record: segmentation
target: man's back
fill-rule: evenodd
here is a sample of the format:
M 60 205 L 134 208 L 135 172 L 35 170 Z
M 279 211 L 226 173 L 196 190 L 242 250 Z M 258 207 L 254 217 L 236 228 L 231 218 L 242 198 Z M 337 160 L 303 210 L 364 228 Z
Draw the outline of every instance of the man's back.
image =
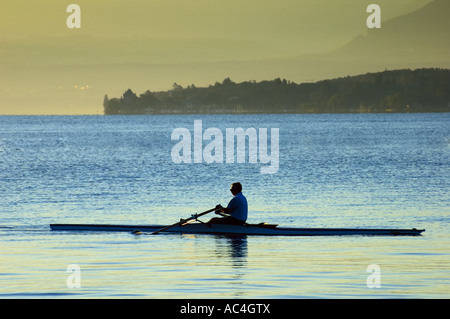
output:
M 242 193 L 243 192 L 240 192 L 234 196 L 229 203 L 227 207 L 231 210 L 231 216 L 244 222 L 247 220 L 248 212 L 248 206 L 247 201 L 245 197 Z

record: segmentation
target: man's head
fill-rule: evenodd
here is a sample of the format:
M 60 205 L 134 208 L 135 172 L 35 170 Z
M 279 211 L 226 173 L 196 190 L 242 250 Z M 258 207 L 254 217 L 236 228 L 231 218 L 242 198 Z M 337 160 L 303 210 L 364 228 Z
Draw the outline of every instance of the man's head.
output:
M 242 185 L 238 182 L 234 183 L 232 183 L 231 186 L 230 191 L 231 191 L 233 195 L 235 195 L 241 192 L 242 190 Z

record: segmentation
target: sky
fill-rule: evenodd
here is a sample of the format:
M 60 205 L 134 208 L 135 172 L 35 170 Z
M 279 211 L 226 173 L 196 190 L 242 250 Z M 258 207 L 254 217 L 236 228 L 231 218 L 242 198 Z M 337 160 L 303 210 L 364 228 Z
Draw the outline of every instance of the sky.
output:
M 0 7 L 0 20 L 1 38 L 12 39 L 40 36 L 65 36 L 79 34 L 92 36 L 138 38 L 142 37 L 155 38 L 224 38 L 256 41 L 268 44 L 286 45 L 287 50 L 298 49 L 291 54 L 302 52 L 318 52 L 332 49 L 365 30 L 366 8 L 374 0 L 213 0 L 74 0 L 70 1 L 52 0 L 29 1 L 25 0 L 2 0 Z M 382 19 L 388 19 L 415 10 L 431 0 L 376 0 L 383 9 Z M 69 30 L 65 23 L 67 17 L 66 8 L 70 3 L 76 3 L 81 7 L 82 19 L 82 28 L 78 30 Z
M 252 71 L 246 70 L 256 61 L 294 58 L 309 54 L 323 54 L 340 48 L 362 33 L 367 32 L 367 6 L 375 1 L 382 9 L 382 21 L 406 14 L 422 7 L 432 0 L 248 0 L 56 0 L 2 0 L 0 4 L 0 114 L 101 114 L 104 95 L 117 96 L 131 86 L 135 90 L 168 90 L 172 83 L 206 85 L 230 76 L 235 81 L 272 79 L 267 77 L 288 77 L 292 74 L 277 70 L 277 66 L 267 63 L 267 71 L 255 66 Z M 65 21 L 69 15 L 65 9 L 73 2 L 81 7 L 81 29 L 69 29 Z M 303 77 L 293 75 L 290 80 L 301 81 L 307 78 L 320 79 L 321 75 L 307 74 Z

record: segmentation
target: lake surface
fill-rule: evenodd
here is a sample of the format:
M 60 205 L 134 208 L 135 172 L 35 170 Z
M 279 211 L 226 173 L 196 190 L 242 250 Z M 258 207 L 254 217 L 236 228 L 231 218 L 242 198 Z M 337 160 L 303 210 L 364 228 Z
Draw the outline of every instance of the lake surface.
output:
M 438 114 L 258 115 L 86 116 L 0 116 L 0 298 L 381 298 L 450 298 L 450 238 L 450 113 Z M 239 238 L 205 235 L 135 235 L 128 233 L 84 233 L 50 231 L 49 223 L 86 223 L 171 224 L 219 204 L 226 205 L 231 198 L 229 186 L 239 180 L 249 204 L 249 223 L 267 222 L 289 227 L 356 227 L 425 228 L 426 232 L 421 237 L 266 237 L 250 236 Z M 186 128 L 194 134 L 194 120 L 202 120 L 203 130 L 216 127 L 225 134 L 227 128 L 279 128 L 279 168 L 275 174 L 261 174 L 262 163 L 225 163 L 174 163 L 170 153 L 177 142 L 170 139 L 174 128 Z M 372 264 L 376 266 L 377 273 L 368 272 Z

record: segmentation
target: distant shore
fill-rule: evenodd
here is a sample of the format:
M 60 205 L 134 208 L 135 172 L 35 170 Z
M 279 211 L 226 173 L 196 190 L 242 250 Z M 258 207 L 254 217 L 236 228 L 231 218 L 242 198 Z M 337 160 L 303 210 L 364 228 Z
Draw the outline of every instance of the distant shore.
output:
M 168 114 L 249 114 L 272 113 L 278 114 L 287 113 L 303 114 L 342 113 L 405 113 L 450 112 L 450 69 L 403 69 L 379 72 L 300 84 L 278 78 L 271 81 L 251 81 L 236 83 L 229 78 L 208 87 L 198 88 L 193 84 L 184 88 L 174 82 L 171 90 L 160 92 L 147 91 L 138 96 L 130 88 L 119 98 L 109 98 L 105 95 L 103 104 L 105 115 Z

